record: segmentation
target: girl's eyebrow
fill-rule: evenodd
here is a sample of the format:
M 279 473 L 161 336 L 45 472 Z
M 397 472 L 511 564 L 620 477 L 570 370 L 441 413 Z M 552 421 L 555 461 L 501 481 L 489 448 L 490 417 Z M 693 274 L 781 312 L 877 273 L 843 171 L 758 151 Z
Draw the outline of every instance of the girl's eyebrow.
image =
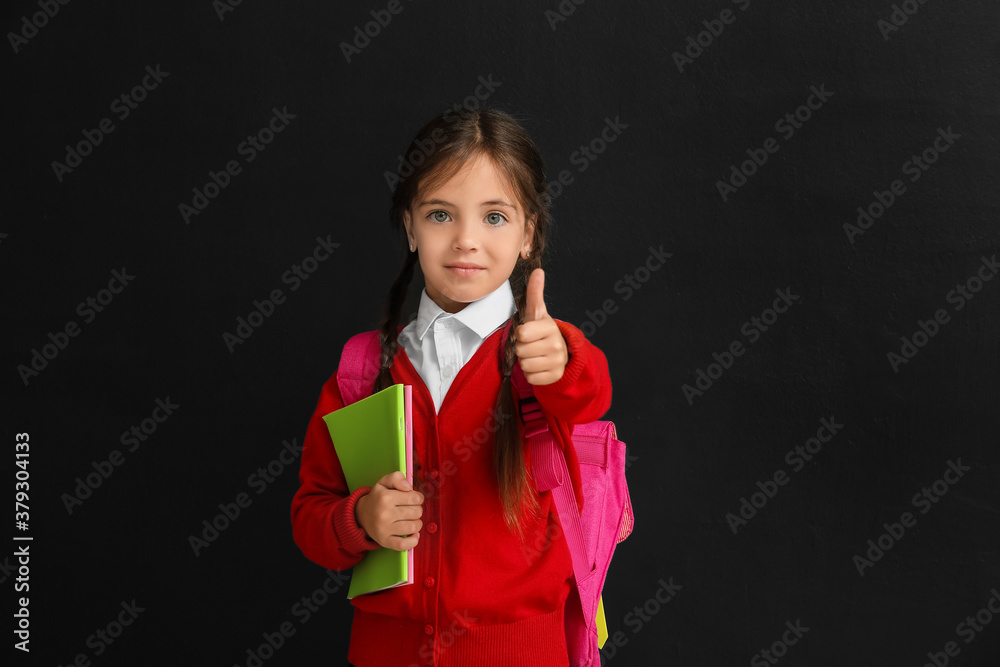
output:
M 418 207 L 434 205 L 442 206 L 455 207 L 455 205 L 440 199 L 430 199 L 419 203 Z M 490 200 L 482 202 L 481 206 L 501 206 L 513 209 L 517 207 L 504 200 Z

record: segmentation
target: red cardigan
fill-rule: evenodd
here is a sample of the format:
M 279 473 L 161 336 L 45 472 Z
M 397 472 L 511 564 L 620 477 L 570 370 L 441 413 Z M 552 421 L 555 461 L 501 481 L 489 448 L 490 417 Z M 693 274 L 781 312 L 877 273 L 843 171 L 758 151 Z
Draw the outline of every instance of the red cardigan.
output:
M 543 518 L 526 521 L 524 543 L 505 526 L 492 460 L 494 406 L 501 379 L 497 359 L 501 330 L 493 332 L 458 373 L 437 414 L 430 395 L 401 345 L 391 370 L 394 382 L 413 385 L 413 428 L 415 455 L 423 467 L 414 485 L 425 494 L 422 535 L 414 551 L 415 584 L 353 598 L 355 609 L 348 659 L 357 667 L 476 666 L 558 667 L 568 665 L 563 612 L 573 575 L 571 558 L 561 532 L 550 492 L 537 494 Z M 301 456 L 300 487 L 291 503 L 293 538 L 306 557 L 329 570 L 345 570 L 356 564 L 369 549 L 379 548 L 356 522 L 355 503 L 368 487 L 349 492 L 323 416 L 343 406 L 335 374 L 324 385 L 308 427 Z M 606 358 L 576 327 L 556 319 L 571 356 L 562 378 L 557 383 L 533 387 L 550 427 L 566 452 L 579 503 L 582 507 L 577 458 L 570 439 L 572 424 L 599 420 L 610 407 L 611 387 Z

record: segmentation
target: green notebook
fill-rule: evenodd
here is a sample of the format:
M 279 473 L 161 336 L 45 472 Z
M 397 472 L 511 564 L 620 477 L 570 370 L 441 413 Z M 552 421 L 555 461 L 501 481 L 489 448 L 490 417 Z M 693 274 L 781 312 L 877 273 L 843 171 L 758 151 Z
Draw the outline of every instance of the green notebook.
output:
M 366 398 L 328 414 L 324 417 L 351 493 L 360 487 L 373 485 L 385 475 L 397 470 L 405 473 L 407 481 L 412 484 L 412 386 L 396 384 Z M 359 563 L 354 566 L 347 598 L 413 583 L 413 550 L 401 551 L 381 547 L 367 553 Z

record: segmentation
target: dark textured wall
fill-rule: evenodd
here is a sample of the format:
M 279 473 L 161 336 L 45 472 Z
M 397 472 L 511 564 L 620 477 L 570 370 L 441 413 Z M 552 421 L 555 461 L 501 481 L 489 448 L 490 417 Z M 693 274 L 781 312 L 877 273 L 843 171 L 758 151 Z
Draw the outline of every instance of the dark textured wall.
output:
M 389 232 L 387 178 L 419 126 L 469 96 L 519 115 L 544 154 L 556 201 L 545 292 L 549 313 L 583 328 L 608 357 L 615 391 L 610 418 L 630 447 L 635 533 L 616 553 L 604 595 L 612 638 L 605 662 L 620 665 L 1000 665 L 1000 505 L 997 490 L 998 376 L 998 8 L 992 2 L 612 2 L 402 3 L 392 16 L 384 3 L 56 3 L 17 1 L 4 6 L 4 214 L 0 220 L 0 279 L 4 285 L 3 484 L 13 514 L 17 433 L 29 434 L 28 531 L 7 518 L 8 536 L 30 536 L 29 593 L 18 593 L 14 539 L 0 559 L 10 643 L 18 597 L 29 596 L 31 656 L 7 647 L 21 665 L 249 665 L 267 633 L 295 630 L 264 665 L 345 664 L 351 611 L 343 586 L 306 616 L 303 597 L 323 600 L 324 571 L 304 558 L 290 537 L 289 506 L 298 482 L 294 448 L 349 335 L 375 326 L 404 245 Z M 283 299 L 244 342 L 223 338 L 276 289 Z M 196 550 L 189 541 L 243 493 L 247 506 L 212 541 Z M 362 48 L 344 52 L 374 11 L 392 19 Z M 303 278 L 293 272 L 322 242 L 336 247 Z M 98 636 L 119 618 L 131 622 L 117 638 Z M 273 121 L 280 131 L 247 144 Z

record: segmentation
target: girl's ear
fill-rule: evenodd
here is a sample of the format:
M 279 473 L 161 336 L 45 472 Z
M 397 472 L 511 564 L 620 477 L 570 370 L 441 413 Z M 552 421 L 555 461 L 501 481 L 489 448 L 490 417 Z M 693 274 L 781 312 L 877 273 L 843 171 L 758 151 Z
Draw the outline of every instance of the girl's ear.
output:
M 534 238 L 535 226 L 537 219 L 537 214 L 533 214 L 526 219 L 525 228 L 525 239 L 522 248 L 522 256 L 533 249 L 534 245 Z
M 403 212 L 403 221 L 409 245 L 414 245 L 415 241 L 412 231 L 412 222 L 410 212 L 407 210 Z

